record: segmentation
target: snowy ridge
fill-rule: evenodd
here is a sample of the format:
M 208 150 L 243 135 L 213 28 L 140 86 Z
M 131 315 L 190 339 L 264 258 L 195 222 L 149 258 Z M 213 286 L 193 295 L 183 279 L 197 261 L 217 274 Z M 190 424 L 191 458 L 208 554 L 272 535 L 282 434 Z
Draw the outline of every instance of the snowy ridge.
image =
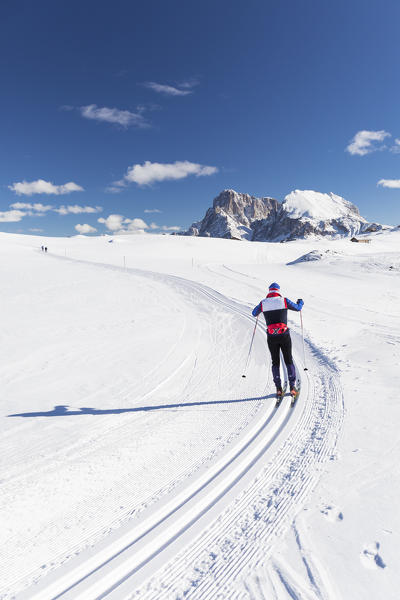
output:
M 325 250 L 313 250 L 301 256 L 293 261 L 291 261 L 286 265 L 293 265 L 298 264 L 304 262 L 312 262 L 322 260 L 339 258 L 341 255 L 341 253 L 329 249 Z
M 316 222 L 323 221 L 328 221 L 353 216 L 359 221 L 366 223 L 366 220 L 360 217 L 357 207 L 338 195 L 331 193 L 330 194 L 317 192 L 312 190 L 295 190 L 286 196 L 283 205 L 284 209 L 291 218 L 308 220 Z

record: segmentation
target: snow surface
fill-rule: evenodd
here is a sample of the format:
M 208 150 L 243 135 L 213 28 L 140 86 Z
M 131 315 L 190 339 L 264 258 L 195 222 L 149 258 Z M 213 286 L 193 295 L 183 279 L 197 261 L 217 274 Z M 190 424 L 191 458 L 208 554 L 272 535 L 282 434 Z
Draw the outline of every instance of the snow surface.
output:
M 282 206 L 288 213 L 290 217 L 300 219 L 312 221 L 326 221 L 348 217 L 354 217 L 356 208 L 351 203 L 340 196 L 333 193 L 323 193 L 310 190 L 295 190 L 286 196 Z M 359 216 L 356 212 L 358 220 L 367 222 Z
M 323 260 L 331 257 L 340 256 L 341 253 L 330 249 L 326 249 L 324 250 L 313 250 L 288 263 L 288 265 L 297 264 L 303 262 L 310 262 L 314 261 Z
M 400 580 L 399 557 L 400 515 L 396 505 L 400 489 L 399 401 L 396 394 L 400 384 L 400 334 L 399 231 L 370 234 L 371 244 L 351 244 L 348 239 L 299 241 L 279 244 L 174 236 L 133 235 L 42 239 L 34 236 L 0 234 L 2 299 L 0 481 L 1 538 L 0 599 L 54 599 L 280 599 L 397 599 Z M 291 410 L 287 397 L 275 411 L 269 358 L 264 329 L 259 319 L 246 378 L 242 378 L 254 325 L 250 311 L 264 295 L 269 282 L 277 280 L 288 298 L 303 297 L 304 349 L 298 313 L 289 313 L 295 357 L 302 388 L 297 405 Z M 314 251 L 322 260 L 296 260 Z M 39 251 L 42 242 L 48 245 L 48 255 Z

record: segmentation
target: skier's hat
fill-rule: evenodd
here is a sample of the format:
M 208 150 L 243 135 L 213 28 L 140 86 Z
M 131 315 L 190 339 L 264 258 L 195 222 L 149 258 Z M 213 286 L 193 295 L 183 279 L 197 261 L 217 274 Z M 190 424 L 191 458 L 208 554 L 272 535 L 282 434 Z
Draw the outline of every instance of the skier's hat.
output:
M 280 288 L 279 284 L 275 282 L 270 284 L 269 288 L 270 292 L 272 290 L 279 290 Z

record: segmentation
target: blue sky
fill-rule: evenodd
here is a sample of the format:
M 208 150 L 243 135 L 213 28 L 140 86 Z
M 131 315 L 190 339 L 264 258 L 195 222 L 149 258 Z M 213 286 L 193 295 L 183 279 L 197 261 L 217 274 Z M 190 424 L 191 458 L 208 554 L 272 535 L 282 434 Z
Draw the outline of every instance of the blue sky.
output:
M 400 223 L 400 182 L 399 57 L 398 29 L 400 9 L 399 1 L 351 0 L 290 0 L 283 2 L 264 0 L 174 1 L 75 1 L 66 2 L 3 0 L 0 30 L 1 105 L 0 172 L 0 231 L 69 235 L 92 228 L 101 233 L 123 229 L 162 232 L 185 227 L 202 217 L 216 195 L 225 188 L 281 200 L 294 188 L 337 193 L 356 204 L 366 219 L 396 225 Z

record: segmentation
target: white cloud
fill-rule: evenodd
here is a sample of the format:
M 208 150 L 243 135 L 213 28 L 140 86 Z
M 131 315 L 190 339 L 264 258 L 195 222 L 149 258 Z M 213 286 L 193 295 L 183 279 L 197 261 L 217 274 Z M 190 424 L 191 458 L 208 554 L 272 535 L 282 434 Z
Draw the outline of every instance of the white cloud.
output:
M 182 226 L 168 226 L 164 225 L 162 226 L 158 225 L 154 222 L 153 222 L 146 228 L 150 228 L 151 230 L 155 230 L 177 232 L 182 230 Z
M 53 205 L 46 205 L 39 203 L 33 203 L 17 202 L 10 205 L 10 208 L 29 211 L 26 214 L 30 216 L 43 216 L 44 212 L 52 211 L 64 216 L 68 214 L 81 214 L 85 213 L 89 214 L 100 213 L 103 209 L 99 206 L 93 207 L 89 206 L 71 205 L 63 205 L 56 207 Z
M 118 234 L 123 233 L 144 233 L 149 227 L 146 222 L 139 218 L 130 219 L 118 214 L 112 214 L 105 218 L 99 218 L 97 222 L 104 224 L 108 230 Z
M 145 221 L 139 218 L 135 218 L 133 219 L 125 219 L 123 223 L 127 225 L 126 229 L 130 232 L 141 232 L 148 228 L 148 226 Z
M 99 108 L 95 103 L 87 106 L 83 106 L 79 108 L 82 116 L 88 119 L 117 124 L 127 128 L 132 126 L 141 128 L 148 127 L 149 123 L 145 119 L 142 114 L 142 109 L 135 113 L 128 110 L 122 110 L 115 108 L 101 107 Z
M 400 188 L 400 179 L 381 179 L 381 180 L 377 182 L 379 183 L 376 185 L 388 188 Z
M 36 194 L 45 194 L 62 195 L 77 191 L 83 191 L 82 187 L 73 182 L 69 182 L 62 185 L 54 185 L 53 183 L 40 179 L 30 182 L 26 182 L 26 181 L 14 183 L 10 186 L 8 186 L 10 190 L 14 191 L 17 195 L 25 195 L 30 196 Z
M 106 192 L 116 194 L 122 192 L 122 190 L 124 186 L 124 184 L 120 182 L 115 182 L 115 185 L 108 186 L 105 190 Z
M 30 228 L 29 231 L 35 233 L 41 233 L 45 230 L 38 228 Z
M 146 209 L 145 208 L 144 213 L 161 213 L 162 211 L 158 209 Z
M 75 226 L 75 230 L 77 230 L 80 234 L 84 234 L 93 233 L 97 231 L 97 229 L 93 227 L 88 224 L 78 224 L 76 225 Z
M 72 205 L 63 205 L 53 210 L 61 215 L 74 214 L 81 214 L 85 213 L 89 214 L 98 213 L 102 211 L 102 207 L 97 206 L 95 207 L 86 206 Z
M 400 139 L 396 138 L 394 141 L 394 147 L 393 145 L 390 149 L 391 152 L 396 154 L 399 153 L 400 153 Z
M 136 164 L 128 168 L 127 172 L 122 181 L 115 182 L 115 185 L 122 186 L 134 182 L 141 186 L 150 184 L 166 180 L 177 180 L 185 178 L 190 175 L 194 175 L 198 177 L 203 176 L 208 176 L 218 172 L 218 168 L 210 166 L 206 166 L 186 161 L 177 161 L 174 163 L 153 163 L 146 161 L 143 165 Z
M 107 229 L 115 234 L 140 233 L 146 233 L 147 230 L 158 230 L 168 232 L 180 231 L 183 229 L 179 226 L 160 226 L 153 222 L 149 226 L 142 218 L 135 218 L 131 219 L 118 214 L 112 214 L 105 218 L 102 217 L 98 219 L 98 222 L 105 225 Z
M 11 208 L 23 210 L 27 210 L 42 213 L 47 212 L 54 209 L 55 208 L 51 205 L 44 205 L 40 203 L 33 203 L 35 204 L 29 203 L 17 202 L 10 205 Z
M 105 218 L 102 217 L 98 219 L 98 222 L 103 224 L 111 231 L 117 231 L 121 229 L 124 218 L 122 215 L 114 214 L 112 214 Z
M 194 78 L 192 78 L 182 82 L 179 84 L 179 88 L 187 89 L 191 89 L 196 86 L 200 83 L 198 79 Z
M 164 231 L 181 231 L 182 229 L 182 227 L 178 226 L 163 226 L 160 228 Z
M 10 211 L 0 212 L 0 222 L 17 222 L 21 221 L 24 216 L 27 214 L 19 210 L 8 210 Z
M 382 142 L 386 137 L 390 137 L 392 135 L 384 130 L 376 131 L 360 130 L 362 131 L 357 132 L 353 139 L 346 149 L 350 154 L 363 156 L 380 148 L 372 144 L 375 142 Z
M 32 210 L 42 213 L 43 212 L 47 212 L 53 209 L 53 206 L 51 205 L 44 205 L 40 203 L 34 203 L 32 206 Z
M 186 89 L 180 89 L 176 87 L 169 85 L 159 84 L 155 82 L 146 82 L 142 85 L 158 93 L 170 96 L 185 96 L 193 93 L 192 92 L 191 89 L 187 89 L 187 86 L 183 85 L 180 87 L 185 87 Z

